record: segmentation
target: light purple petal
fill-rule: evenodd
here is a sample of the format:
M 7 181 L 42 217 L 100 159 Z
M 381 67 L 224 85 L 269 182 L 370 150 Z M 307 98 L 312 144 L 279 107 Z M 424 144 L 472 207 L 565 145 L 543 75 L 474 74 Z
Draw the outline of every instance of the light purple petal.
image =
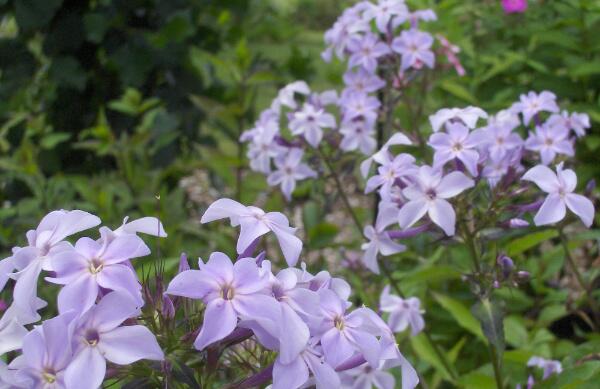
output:
M 307 354 L 304 358 L 309 368 L 313 373 L 317 382 L 317 389 L 323 389 L 340 388 L 340 380 L 338 375 L 330 365 L 324 362 L 316 356 L 311 354 Z
M 106 289 L 123 291 L 129 293 L 133 298 L 141 300 L 141 286 L 134 271 L 128 266 L 121 264 L 114 264 L 116 265 L 107 266 L 96 276 L 98 285 Z
M 342 331 L 341 331 L 336 328 L 332 328 L 321 337 L 321 342 L 327 363 L 333 367 L 337 366 L 355 354 L 355 348 Z
M 445 199 L 453 197 L 459 194 L 465 190 L 474 186 L 474 181 L 466 176 L 464 173 L 458 171 L 454 171 L 443 177 L 439 185 L 437 186 L 436 191 L 438 197 Z
M 102 259 L 105 264 L 113 264 L 122 262 L 126 260 L 143 256 L 150 254 L 150 250 L 141 238 L 136 235 L 130 234 L 118 236 L 111 241 L 102 255 Z
M 279 359 L 281 363 L 288 364 L 293 362 L 306 347 L 310 336 L 308 327 L 298 315 L 298 314 L 285 304 L 281 304 L 281 319 L 280 342 Z
M 441 199 L 437 199 L 431 203 L 428 210 L 428 214 L 431 220 L 437 225 L 443 229 L 447 236 L 453 236 L 455 232 L 455 220 L 456 216 L 454 211 L 451 205 L 445 200 Z
M 240 224 L 241 228 L 240 233 L 237 244 L 237 254 L 242 253 L 247 248 L 259 237 L 269 232 L 269 229 L 263 221 L 251 216 L 249 217 L 244 217 L 240 219 Z
M 205 223 L 220 219 L 227 218 L 236 218 L 240 216 L 248 213 L 247 207 L 243 205 L 236 201 L 229 199 L 219 199 L 211 204 L 203 215 L 201 219 L 201 223 Z
M 411 200 L 402 206 L 398 214 L 398 221 L 401 228 L 404 229 L 408 228 L 411 226 L 424 216 L 427 211 L 428 207 L 427 202 L 423 200 Z
M 93 309 L 91 321 L 90 325 L 101 332 L 107 332 L 117 327 L 129 318 L 132 318 L 140 314 L 140 306 L 128 293 L 118 292 L 111 292 L 103 297 L 100 301 Z
M 96 300 L 98 293 L 98 286 L 95 279 L 91 274 L 82 273 L 82 275 L 73 282 L 63 287 L 59 293 L 58 298 L 58 304 L 59 312 L 64 313 L 70 310 L 72 310 L 83 313 L 93 306 Z
M 89 389 L 96 389 L 100 387 L 104 379 L 106 370 L 106 361 L 97 348 L 93 347 L 84 347 L 75 357 L 66 370 L 65 375 L 66 388 Z
M 523 180 L 532 181 L 545 192 L 550 193 L 556 192 L 560 185 L 557 176 L 551 169 L 546 166 L 542 165 L 537 165 L 526 172 L 522 177 Z
M 273 368 L 273 384 L 272 389 L 295 389 L 300 387 L 309 379 L 309 373 L 307 365 L 302 358 L 298 357 L 288 364 L 283 364 L 279 358 L 276 360 Z
M 159 361 L 164 360 L 164 355 L 153 333 L 147 328 L 141 325 L 119 327 L 113 330 L 100 335 L 100 339 L 97 346 L 107 360 L 120 365 L 127 365 L 142 359 L 154 360 Z
M 234 282 L 233 286 L 236 293 L 247 294 L 258 292 L 265 287 L 265 282 L 259 273 L 259 269 L 254 258 L 241 258 L 233 266 L 234 278 Z
M 204 315 L 204 321 L 200 332 L 194 343 L 195 349 L 202 350 L 207 346 L 226 337 L 228 335 L 233 331 L 237 324 L 237 316 L 230 301 L 227 301 L 219 298 L 208 302 Z
M 196 299 L 201 299 L 211 292 L 216 291 L 220 289 L 218 282 L 208 274 L 202 271 L 196 270 L 187 270 L 176 275 L 169 284 L 166 293 L 173 295 Z
M 565 200 L 567 207 L 581 219 L 585 226 L 589 228 L 593 224 L 595 213 L 594 205 L 589 199 L 581 195 L 577 194 L 570 193 L 565 196 Z
M 534 223 L 538 226 L 550 224 L 555 223 L 561 220 L 565 217 L 566 213 L 566 209 L 565 202 L 558 194 L 549 194 L 540 208 L 534 218 Z

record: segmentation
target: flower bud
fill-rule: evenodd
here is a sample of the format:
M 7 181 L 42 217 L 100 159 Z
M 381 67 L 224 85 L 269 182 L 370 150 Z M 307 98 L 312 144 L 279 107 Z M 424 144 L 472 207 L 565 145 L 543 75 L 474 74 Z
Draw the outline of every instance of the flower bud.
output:
M 529 226 L 529 222 L 526 221 L 526 220 L 518 218 L 513 218 L 509 220 L 508 224 L 510 228 L 524 228 Z
M 587 196 L 585 197 L 590 197 L 596 187 L 596 183 L 595 179 L 591 179 L 586 185 L 584 193 Z
M 182 253 L 180 257 L 180 261 L 179 266 L 178 273 L 180 273 L 184 271 L 190 270 L 190 267 L 187 259 L 187 255 L 186 253 Z
M 517 274 L 517 278 L 521 281 L 527 281 L 530 277 L 530 273 L 526 271 L 518 271 Z
M 175 308 L 173 302 L 170 297 L 166 294 L 164 294 L 163 297 L 162 302 L 161 313 L 164 318 L 169 319 L 173 319 L 175 316 Z

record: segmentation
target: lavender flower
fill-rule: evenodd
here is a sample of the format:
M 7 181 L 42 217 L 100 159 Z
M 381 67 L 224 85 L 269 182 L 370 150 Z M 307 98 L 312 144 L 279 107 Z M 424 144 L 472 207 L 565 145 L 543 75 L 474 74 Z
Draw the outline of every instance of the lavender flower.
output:
M 275 362 L 273 370 L 273 389 L 296 389 L 302 387 L 309 379 L 309 372 L 313 373 L 316 383 L 316 387 L 319 389 L 336 388 L 340 386 L 340 381 L 338 375 L 331 366 L 323 361 L 323 355 L 320 347 L 313 344 L 308 344 L 305 348 L 299 355 L 299 356 L 289 363 L 285 365 L 279 357 Z
M 557 126 L 561 126 L 568 129 L 573 131 L 577 137 L 581 137 L 585 135 L 585 130 L 591 127 L 590 122 L 589 116 L 587 114 L 574 112 L 570 114 L 566 111 L 562 111 L 562 114 L 552 114 L 549 118 L 547 122 L 548 126 L 552 127 Z
M 307 165 L 301 162 L 302 160 L 303 152 L 301 149 L 293 148 L 285 155 L 283 155 L 275 159 L 275 163 L 277 170 L 271 173 L 267 179 L 268 184 L 272 186 L 277 185 L 281 185 L 281 189 L 286 199 L 290 202 L 292 193 L 296 186 L 296 181 L 305 179 L 311 177 L 316 177 L 318 174 Z
M 514 112 L 522 113 L 524 124 L 528 125 L 532 118 L 539 113 L 544 111 L 554 113 L 560 111 L 556 103 L 556 96 L 554 93 L 547 91 L 542 91 L 539 95 L 531 90 L 529 93 L 520 95 L 520 102 L 514 103 L 511 109 Z
M 471 106 L 463 108 L 444 108 L 439 110 L 434 114 L 428 117 L 434 132 L 438 132 L 445 123 L 453 121 L 461 121 L 464 125 L 470 129 L 473 129 L 476 125 L 479 118 L 486 118 L 488 117 L 487 113 L 480 108 Z
M 224 218 L 229 218 L 233 227 L 240 224 L 241 230 L 237 245 L 237 250 L 238 254 L 243 252 L 256 239 L 270 231 L 272 231 L 276 236 L 288 265 L 294 266 L 298 259 L 302 246 L 302 241 L 294 235 L 296 229 L 289 226 L 289 222 L 286 216 L 278 212 L 272 212 L 266 213 L 262 210 L 256 207 L 251 206 L 247 207 L 231 199 L 219 199 L 210 205 L 201 218 L 201 223 L 205 223 Z
M 344 136 L 340 144 L 340 148 L 345 151 L 350 151 L 358 149 L 365 155 L 369 155 L 373 153 L 377 145 L 375 138 L 375 132 L 374 123 L 367 121 L 361 117 L 342 123 L 339 131 Z
M 541 160 L 544 165 L 550 164 L 558 154 L 563 154 L 569 156 L 574 156 L 574 150 L 572 142 L 568 138 L 568 129 L 561 126 L 553 126 L 544 125 L 536 127 L 535 132 L 530 132 L 528 139 L 525 142 L 525 148 L 529 150 L 535 151 L 540 153 Z
M 381 104 L 377 98 L 363 93 L 353 93 L 344 97 L 340 102 L 343 109 L 343 118 L 344 122 L 350 121 L 358 118 L 362 118 L 369 123 L 373 123 L 377 120 L 378 110 Z
M 303 135 L 307 142 L 313 147 L 317 148 L 323 136 L 323 128 L 333 128 L 336 126 L 335 119 L 331 114 L 327 113 L 322 109 L 317 108 L 309 103 L 305 103 L 302 110 L 294 113 L 289 125 L 293 135 Z
M 368 2 L 368 6 L 363 15 L 366 21 L 375 20 L 375 23 L 380 32 L 384 33 L 388 32 L 391 19 L 399 20 L 406 19 L 408 15 L 408 9 L 402 0 L 379 0 L 377 4 L 375 4 Z
M 454 235 L 455 231 L 455 223 L 456 215 L 451 205 L 445 200 L 454 197 L 470 187 L 474 186 L 474 182 L 464 174 L 458 171 L 452 172 L 445 176 L 440 172 L 428 166 L 422 166 L 415 177 L 416 183 L 406 188 L 402 192 L 409 201 L 402 206 L 399 213 L 399 223 L 401 228 L 405 229 L 411 226 L 420 219 L 427 213 L 432 222 L 441 227 L 448 236 Z
M 428 144 L 435 150 L 433 167 L 438 168 L 443 167 L 447 162 L 457 159 L 463 163 L 469 173 L 475 177 L 478 175 L 477 166 L 479 159 L 479 153 L 475 150 L 479 143 L 476 134 L 470 133 L 468 128 L 462 124 L 454 122 L 446 124 L 447 133 L 440 132 L 432 134 Z
M 374 92 L 382 88 L 386 85 L 385 81 L 373 73 L 369 72 L 360 66 L 357 71 L 349 70 L 344 74 L 343 79 L 346 87 L 342 93 L 342 97 L 347 96 L 353 93 L 361 93 L 361 94 Z
M 562 162 L 556 166 L 556 173 L 544 165 L 535 166 L 525 173 L 522 179 L 533 182 L 548 195 L 540 208 L 534 218 L 534 223 L 538 226 L 556 223 L 565 217 L 567 208 L 577 215 L 588 228 L 593 224 L 595 212 L 593 203 L 588 199 L 581 195 L 573 193 L 577 184 L 577 177 L 574 171 L 570 169 L 563 169 L 563 164 Z
M 381 57 L 391 53 L 389 46 L 385 43 L 379 40 L 375 34 L 368 33 L 363 36 L 355 36 L 350 39 L 348 43 L 347 48 L 351 55 L 349 61 L 349 66 L 360 66 L 370 73 L 374 73 L 377 68 L 378 60 Z
M 391 330 L 395 332 L 401 332 L 410 326 L 411 330 L 411 335 L 415 336 L 423 330 L 424 326 L 423 311 L 420 307 L 420 300 L 415 297 L 404 299 L 396 295 L 390 293 L 390 286 L 386 285 L 380 297 L 380 309 L 384 312 L 390 313 L 388 323 Z
M 387 256 L 402 252 L 406 250 L 406 246 L 392 241 L 392 240 L 384 229 L 387 226 L 380 226 L 375 227 L 371 226 L 365 226 L 363 233 L 368 240 L 368 242 L 362 244 L 361 249 L 365 251 L 362 260 L 365 266 L 370 270 L 376 274 L 379 274 L 379 268 L 377 260 L 377 254 L 380 253 L 382 255 Z M 397 208 L 394 208 L 397 213 Z
M 420 69 L 424 65 L 430 68 L 434 68 L 435 57 L 431 49 L 434 39 L 430 34 L 414 29 L 402 31 L 400 36 L 394 39 L 391 46 L 393 50 L 402 55 L 401 70 L 405 71 L 410 68 Z
M 529 367 L 537 367 L 543 369 L 543 378 L 544 380 L 548 378 L 553 374 L 560 374 L 562 371 L 562 365 L 559 361 L 555 360 L 548 360 L 537 356 L 533 356 L 528 360 L 527 365 Z

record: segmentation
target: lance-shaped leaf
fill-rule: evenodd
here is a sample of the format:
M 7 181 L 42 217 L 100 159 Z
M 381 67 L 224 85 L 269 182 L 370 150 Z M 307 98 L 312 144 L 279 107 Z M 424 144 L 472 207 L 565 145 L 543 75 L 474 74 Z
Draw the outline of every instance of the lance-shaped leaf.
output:
M 505 344 L 504 340 L 503 317 L 502 309 L 498 301 L 485 298 L 475 304 L 471 309 L 471 311 L 476 318 L 480 321 L 483 332 L 489 343 L 493 345 L 498 355 L 501 355 L 504 350 Z

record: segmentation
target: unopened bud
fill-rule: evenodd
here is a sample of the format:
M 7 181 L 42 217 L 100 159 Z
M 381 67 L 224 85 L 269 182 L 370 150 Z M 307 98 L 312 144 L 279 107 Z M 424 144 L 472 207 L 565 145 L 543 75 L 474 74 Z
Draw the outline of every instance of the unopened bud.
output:
M 497 257 L 497 262 L 500 267 L 502 271 L 503 278 L 505 279 L 509 278 L 514 268 L 514 263 L 512 259 L 506 255 L 502 254 Z
M 590 197 L 596 187 L 596 183 L 595 179 L 591 179 L 587 184 L 584 192 L 587 197 Z
M 524 281 L 527 281 L 530 277 L 530 273 L 526 271 L 519 271 L 517 272 L 517 276 L 520 280 Z
M 182 253 L 180 257 L 180 261 L 179 266 L 178 273 L 180 273 L 184 271 L 190 270 L 190 267 L 188 262 L 187 255 L 186 253 Z
M 169 319 L 173 319 L 175 316 L 175 308 L 173 302 L 170 297 L 166 294 L 164 294 L 163 297 L 162 302 L 161 313 L 164 318 Z
M 526 221 L 526 220 L 518 218 L 514 218 L 510 219 L 508 224 L 510 228 L 524 228 L 529 226 L 529 222 Z
M 493 287 L 497 289 L 501 287 L 499 286 L 501 286 L 499 281 L 497 280 L 496 279 L 493 283 Z

